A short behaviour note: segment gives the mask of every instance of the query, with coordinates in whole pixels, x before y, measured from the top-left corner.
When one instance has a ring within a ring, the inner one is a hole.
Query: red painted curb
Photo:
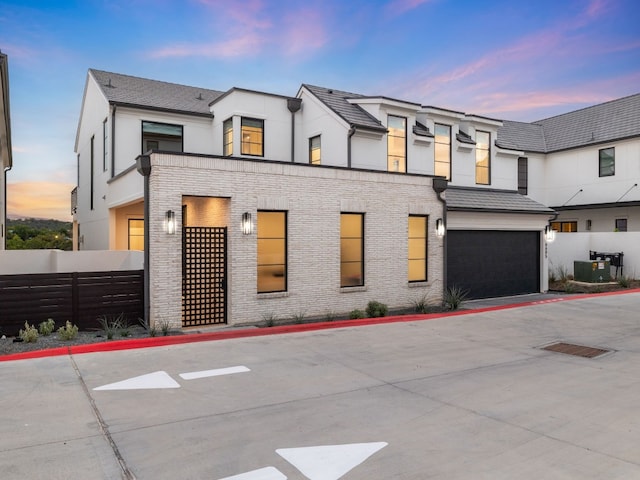
[[[564,301],[577,300],[599,296],[608,296],[632,293],[640,293],[640,288],[627,290],[588,294],[575,294],[552,299],[525,302],[466,310],[428,314],[418,314],[347,320],[278,326],[267,328],[253,328],[161,337],[149,337],[127,340],[119,340],[41,350],[4,355],[0,355],[0,362],[68,355],[125,350],[174,345],[208,341],[215,341],[231,339],[303,332],[384,324],[434,320],[440,318],[503,310]]]

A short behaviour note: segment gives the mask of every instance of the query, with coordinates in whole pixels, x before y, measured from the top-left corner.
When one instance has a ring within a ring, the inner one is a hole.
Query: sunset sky
[[[74,141],[87,70],[91,68],[219,90],[235,86],[293,96],[302,82],[370,95],[380,95],[502,119],[532,121],[620,97],[640,92],[640,0],[306,0],[125,0],[39,1],[0,1],[0,50],[9,56],[11,112],[14,167],[8,174],[8,216],[70,219],[70,193],[77,179]]]

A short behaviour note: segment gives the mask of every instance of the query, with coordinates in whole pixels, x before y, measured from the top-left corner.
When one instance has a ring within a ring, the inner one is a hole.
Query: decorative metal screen
[[[226,270],[227,266],[226,249],[227,227],[183,227],[183,294],[182,323],[184,327],[226,323],[226,305],[227,301],[226,286]]]

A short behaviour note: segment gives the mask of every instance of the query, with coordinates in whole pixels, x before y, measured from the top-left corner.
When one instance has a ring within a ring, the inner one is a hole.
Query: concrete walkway
[[[309,331],[121,351],[89,353],[0,363],[2,390],[0,398],[0,474],[3,479],[232,479],[236,480],[439,479],[640,479],[640,292],[619,294],[528,299],[526,305],[508,309],[506,305],[482,306],[474,302],[466,312],[442,318]],[[607,349],[606,354],[590,359],[541,349],[557,341]]]

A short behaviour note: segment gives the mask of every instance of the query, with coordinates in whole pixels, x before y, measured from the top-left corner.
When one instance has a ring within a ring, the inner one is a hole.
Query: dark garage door
[[[447,235],[447,287],[457,286],[469,292],[467,298],[484,298],[538,292],[540,277],[539,245],[540,239],[539,231],[464,231],[448,230]]]

